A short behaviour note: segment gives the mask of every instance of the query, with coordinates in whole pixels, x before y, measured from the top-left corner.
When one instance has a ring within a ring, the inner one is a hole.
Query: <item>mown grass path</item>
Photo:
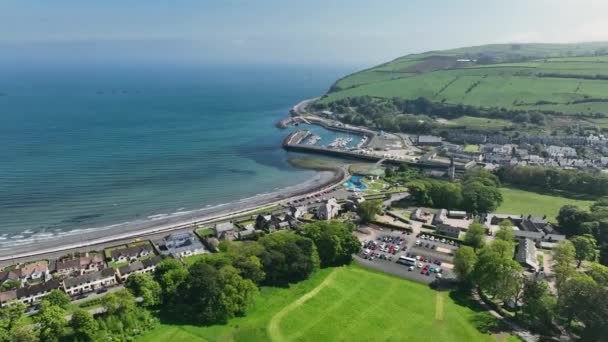
[[[273,316],[268,326],[268,334],[272,342],[273,340],[278,342],[285,341],[285,339],[282,335],[280,329],[279,324],[284,316],[314,296],[333,281],[340,269],[335,269],[324,281],[315,288],[301,297],[297,300],[284,308]]]

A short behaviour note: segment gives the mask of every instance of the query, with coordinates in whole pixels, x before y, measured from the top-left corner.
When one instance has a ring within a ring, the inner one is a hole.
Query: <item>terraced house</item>
[[[75,295],[94,291],[99,288],[112,286],[116,284],[116,279],[114,271],[112,268],[107,268],[100,271],[86,274],[72,278],[68,278],[64,280],[64,290],[69,295]]]

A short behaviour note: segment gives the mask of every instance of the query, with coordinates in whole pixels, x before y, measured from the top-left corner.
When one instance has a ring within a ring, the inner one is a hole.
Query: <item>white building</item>
[[[339,211],[341,207],[334,198],[332,198],[327,200],[320,205],[317,210],[317,218],[320,220],[330,220],[337,217]]]
[[[64,290],[69,295],[76,295],[82,293],[91,292],[103,287],[108,287],[116,284],[114,269],[110,268],[106,268],[98,272],[90,273],[72,278],[68,278],[64,280]]]
[[[130,275],[138,273],[147,273],[149,274],[154,272],[156,265],[162,261],[162,257],[157,256],[152,258],[141,260],[136,261],[128,265],[121,267],[117,270],[117,275],[121,282],[125,282]]]

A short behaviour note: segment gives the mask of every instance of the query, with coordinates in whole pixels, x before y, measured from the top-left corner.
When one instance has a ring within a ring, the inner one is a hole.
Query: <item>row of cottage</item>
[[[0,292],[0,307],[14,301],[20,301],[26,304],[31,305],[38,302],[52,291],[57,289],[61,289],[71,296],[92,292],[99,289],[113,286],[120,282],[125,282],[130,275],[138,273],[152,273],[155,269],[156,265],[162,260],[162,256],[156,256],[149,258],[135,261],[127,265],[117,268],[104,268],[100,270],[84,273],[78,276],[65,278],[66,279],[55,278],[29,286],[18,288],[18,289]],[[102,267],[104,266],[98,265],[92,267]]]
[[[447,140],[458,143],[477,144],[484,144],[488,143],[499,144],[509,144],[513,143],[526,144],[563,145],[575,147],[589,145],[605,145],[608,141],[608,136],[590,134],[587,136],[565,135],[558,136],[544,135],[539,135],[523,136],[516,138],[498,134],[484,135],[486,134],[471,133],[455,131],[448,132]]]

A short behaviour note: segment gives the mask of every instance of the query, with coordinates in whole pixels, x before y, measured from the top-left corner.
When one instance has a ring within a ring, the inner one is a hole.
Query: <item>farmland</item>
[[[422,341],[431,338],[441,341],[497,341],[493,335],[481,332],[475,327],[481,323],[493,322],[491,316],[456,292],[437,292],[424,285],[369,270],[354,265],[340,268],[330,268],[319,271],[310,279],[287,288],[263,288],[254,305],[244,317],[232,319],[228,324],[205,327],[165,324],[141,337],[140,341],[205,341],[209,340],[262,341],[321,341],[372,340],[380,336],[387,340]]]
[[[514,110],[534,110],[551,111],[566,115],[576,114],[591,115],[608,112],[608,56],[593,56],[608,44],[592,44],[550,44],[493,45],[434,52],[406,56],[343,78],[337,81],[328,94],[322,98],[321,103],[329,103],[342,98],[368,95],[380,98],[399,97],[409,99],[424,97],[433,102],[469,105],[479,107],[498,107]],[[481,59],[490,56],[490,61],[478,62],[477,58]]]

